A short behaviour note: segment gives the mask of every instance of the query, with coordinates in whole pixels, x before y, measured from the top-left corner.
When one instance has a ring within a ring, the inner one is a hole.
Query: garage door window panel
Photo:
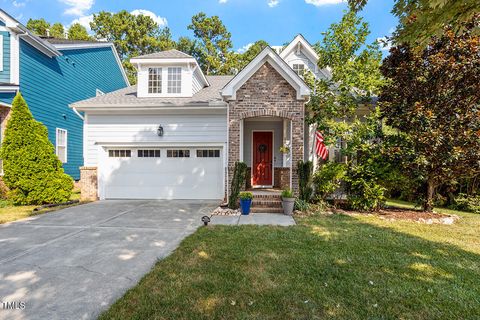
[[[161,157],[161,151],[159,150],[138,150],[137,153],[138,157],[141,158],[157,158]]]
[[[190,156],[190,150],[180,149],[170,149],[168,150],[167,151],[167,158],[189,158]]]
[[[219,158],[220,156],[220,150],[208,149],[200,149],[198,150],[197,151],[197,158]]]
[[[130,158],[131,156],[131,150],[109,150],[109,157],[112,158]]]

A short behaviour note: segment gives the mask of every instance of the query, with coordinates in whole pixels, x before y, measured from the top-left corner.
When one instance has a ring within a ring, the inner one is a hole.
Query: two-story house
[[[48,129],[49,140],[55,145],[57,155],[62,162],[66,173],[78,180],[80,176],[79,167],[83,165],[83,123],[82,116],[69,107],[69,103],[127,87],[129,83],[119,58],[113,44],[104,42],[78,41],[63,39],[41,38],[35,35],[19,22],[0,9],[0,118],[2,133],[5,128],[13,99],[18,90],[23,95],[35,119],[43,123]]]
[[[138,85],[72,104],[71,108],[85,113],[84,130],[85,143],[84,148],[85,165],[82,169],[82,196],[87,199],[222,199],[227,196],[236,161],[243,161],[250,167],[248,181],[253,188],[282,188],[289,187],[298,191],[297,161],[313,157],[312,132],[305,123],[305,106],[310,96],[310,89],[302,79],[303,71],[309,70],[318,76],[328,76],[328,71],[317,69],[318,56],[308,42],[300,35],[279,53],[270,47],[266,48],[235,76],[205,76],[194,58],[184,53],[174,50],[155,53],[134,58],[130,61],[138,69]]]

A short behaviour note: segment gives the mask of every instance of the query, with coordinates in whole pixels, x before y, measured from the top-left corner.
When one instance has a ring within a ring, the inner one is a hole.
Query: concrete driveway
[[[134,286],[145,273],[149,271],[155,262],[172,252],[185,237],[194,232],[201,223],[201,217],[211,212],[218,203],[210,201],[100,201],[38,216],[29,220],[0,225],[0,319],[89,319],[94,318],[116,300],[129,288]],[[13,302],[25,304],[24,310],[5,310],[6,302]]]

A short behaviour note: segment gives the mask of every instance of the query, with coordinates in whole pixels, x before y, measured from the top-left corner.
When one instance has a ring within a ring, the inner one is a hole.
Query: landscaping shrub
[[[304,200],[302,201],[310,202],[312,197],[313,191],[312,185],[313,165],[312,161],[299,161],[297,164],[297,170],[299,177],[299,199]]]
[[[377,210],[386,202],[385,193],[386,189],[380,184],[378,183],[376,173],[374,169],[367,164],[350,165],[347,171],[346,180],[345,178],[348,204],[352,209],[366,211]]]
[[[308,211],[310,207],[310,203],[304,200],[300,199],[296,199],[294,209],[299,211],[304,212]]]
[[[330,195],[340,188],[346,174],[346,165],[342,163],[328,162],[320,167],[316,172],[314,176],[313,181],[315,187],[315,191],[318,197],[324,200]]]
[[[246,180],[247,165],[242,162],[235,162],[234,173],[231,183],[230,194],[228,204],[229,209],[237,209],[239,205],[238,200],[241,189],[245,186]]]
[[[53,145],[48,139],[47,127],[34,119],[23,97],[18,93],[14,99],[12,104],[11,117],[7,124],[0,154],[3,160],[4,175],[3,180],[9,189],[8,197],[15,205],[59,203],[68,201],[72,193],[73,183],[71,177],[64,173],[61,163],[55,154]]]
[[[8,195],[8,188],[4,182],[2,178],[0,178],[0,199],[2,200],[6,200]]]
[[[480,195],[470,195],[470,196],[461,193],[454,199],[454,203],[451,206],[452,209],[471,212],[480,214]]]

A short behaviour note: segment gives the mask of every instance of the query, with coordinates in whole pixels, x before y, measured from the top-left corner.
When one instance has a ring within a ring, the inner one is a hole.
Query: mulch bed
[[[338,213],[350,215],[370,215],[377,216],[382,219],[391,221],[402,220],[407,220],[416,222],[420,223],[431,224],[453,224],[460,218],[456,215],[450,215],[432,212],[425,212],[421,211],[404,209],[396,208],[385,208],[387,209],[382,209],[376,212],[362,212],[350,211],[338,209],[334,210],[335,213]]]

